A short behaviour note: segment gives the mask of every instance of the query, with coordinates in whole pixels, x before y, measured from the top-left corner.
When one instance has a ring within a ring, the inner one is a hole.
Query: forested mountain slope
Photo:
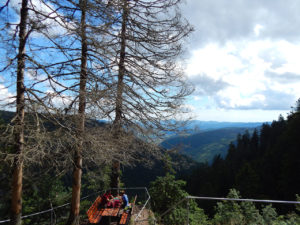
[[[300,153],[299,149],[300,143],[300,106],[299,101],[296,110],[290,114],[286,120],[281,117],[276,121],[271,124],[265,124],[261,127],[260,131],[256,131],[251,135],[247,132],[237,138],[236,143],[229,146],[228,154],[224,160],[219,156],[215,157],[211,166],[203,165],[199,166],[190,176],[186,177],[188,181],[188,190],[191,194],[201,196],[225,196],[229,189],[234,187],[240,191],[242,195],[246,198],[277,199],[288,200],[296,200],[296,194],[300,194]]]
[[[124,167],[122,174],[122,181],[127,187],[131,187],[135,186],[140,187],[149,187],[150,182],[154,181],[158,176],[163,176],[166,172],[165,164],[164,159],[153,159],[152,163],[148,165],[144,163],[139,163],[131,167]],[[198,163],[189,157],[175,152],[170,152],[167,154],[171,156],[172,166],[175,170],[178,176],[184,176],[190,174],[192,170],[196,168],[199,163]],[[164,152],[164,150],[161,151]]]
[[[211,163],[214,156],[219,154],[223,157],[226,157],[228,147],[230,143],[235,140],[238,134],[247,131],[252,132],[254,128],[234,127],[229,128],[225,128],[214,130],[205,131],[190,135],[186,136],[178,136],[170,138],[162,142],[161,146],[167,149],[176,147],[183,153],[191,157],[195,160],[199,162],[207,162]]]

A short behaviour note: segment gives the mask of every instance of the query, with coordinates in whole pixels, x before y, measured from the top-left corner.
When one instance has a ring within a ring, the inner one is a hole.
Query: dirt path
[[[149,219],[154,218],[150,215],[152,215],[152,212],[147,209],[144,209],[140,215],[140,217],[136,220],[138,221],[133,224],[136,225],[150,225],[150,224],[148,220]],[[138,212],[139,213],[140,212],[140,208],[138,207],[135,208],[137,209],[133,210],[137,213],[136,214],[133,214],[133,219],[135,219],[137,215]]]

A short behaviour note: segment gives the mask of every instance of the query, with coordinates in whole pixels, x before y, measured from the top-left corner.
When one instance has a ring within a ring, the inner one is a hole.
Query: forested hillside
[[[151,182],[155,180],[158,176],[162,176],[166,173],[166,169],[164,164],[163,159],[154,159],[150,164],[140,163],[134,166],[130,167],[124,167],[122,175],[122,182],[124,182],[125,186],[149,187]],[[172,163],[171,163],[178,176],[183,176],[191,173],[191,171],[197,167],[198,163],[189,157],[176,152],[167,152],[170,156]],[[162,154],[166,153],[166,151],[162,149]]]
[[[167,149],[174,148],[178,148],[179,152],[180,152],[189,156],[195,160],[199,162],[206,162],[211,163],[215,155],[219,155],[225,157],[228,149],[228,145],[235,140],[238,134],[244,132],[248,129],[250,133],[253,132],[253,128],[241,127],[227,127],[227,128],[205,131],[200,132],[186,136],[176,136],[168,139],[162,142],[161,146]]]
[[[238,136],[235,144],[231,144],[225,160],[219,156],[215,157],[211,166],[204,164],[199,164],[186,157],[171,153],[170,165],[166,164],[165,160],[159,159],[154,160],[148,167],[141,163],[136,164],[135,167],[123,167],[122,181],[125,186],[144,186],[153,180],[151,188],[152,203],[157,216],[181,199],[188,195],[209,196],[226,196],[236,198],[250,198],[295,200],[299,189],[299,180],[297,171],[299,171],[297,144],[298,144],[296,128],[300,125],[300,115],[299,110],[292,113],[286,121],[282,118],[269,125],[265,123],[260,130],[255,132],[251,135],[247,132]],[[251,203],[247,204],[239,203],[218,203],[210,201],[190,201],[190,224],[197,225],[201,220],[201,224],[247,224],[251,222],[276,223],[287,221],[292,224],[296,224],[299,219],[296,214],[290,214],[286,216],[278,215],[275,209],[268,206],[256,206]],[[23,188],[24,214],[29,214],[51,207],[62,205],[70,199],[71,173],[71,167],[61,175],[56,174],[54,168],[50,169],[45,163],[43,166],[26,167],[26,174],[33,175],[24,177],[26,184]],[[82,197],[109,187],[111,168],[104,164],[85,167],[83,176]],[[0,218],[5,218],[9,210],[9,190],[10,174],[4,172],[9,170],[9,164],[0,164],[0,171],[0,196],[2,200],[0,206]],[[187,212],[186,203],[177,207],[169,216],[163,218],[164,224],[185,224]],[[33,217],[26,220],[24,224],[44,224],[49,221],[49,217]],[[68,208],[63,208],[56,212],[60,222],[64,221],[68,212]],[[273,205],[282,213],[294,211],[294,206]],[[85,211],[92,202],[83,200],[81,210],[81,215],[85,215]],[[175,180],[179,176],[187,181]],[[174,176],[175,170],[170,169],[173,166],[177,172],[177,176]],[[161,205],[161,208],[157,208],[157,204]],[[290,148],[282,148],[287,145]],[[289,174],[290,170],[295,173]],[[92,196],[91,201],[96,197]],[[241,194],[235,189],[240,190]]]
[[[296,200],[296,194],[300,194],[300,178],[299,174],[300,168],[300,153],[299,149],[300,143],[300,129],[300,102],[298,101],[297,106],[290,114],[286,120],[282,117],[270,124],[264,124],[260,130],[255,130],[251,136],[248,131],[238,136],[235,144],[231,143],[228,150],[228,154],[224,160],[220,155],[215,157],[211,166],[203,164],[196,169],[190,176],[186,177],[187,183],[187,189],[191,194],[199,196],[226,196],[230,188],[235,188],[240,191],[242,196],[246,198],[273,199],[292,200]],[[286,207],[280,209],[287,211]]]

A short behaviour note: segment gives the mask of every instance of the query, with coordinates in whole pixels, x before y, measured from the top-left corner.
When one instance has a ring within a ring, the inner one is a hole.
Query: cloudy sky
[[[279,113],[285,117],[300,96],[300,0],[187,0],[182,8],[183,14],[194,27],[195,31],[189,40],[188,53],[186,57],[186,72],[190,80],[195,86],[195,91],[187,103],[196,119],[203,120],[228,121],[270,121],[278,119]]]
[[[183,14],[195,28],[195,32],[189,37],[185,59],[185,70],[189,80],[195,85],[195,91],[186,103],[186,107],[190,109],[195,119],[219,121],[269,121],[276,120],[281,113],[285,117],[300,96],[300,16],[299,12],[300,6],[300,0],[184,0],[187,2],[181,6]],[[5,87],[2,82],[3,78],[0,73],[0,96],[14,96]]]

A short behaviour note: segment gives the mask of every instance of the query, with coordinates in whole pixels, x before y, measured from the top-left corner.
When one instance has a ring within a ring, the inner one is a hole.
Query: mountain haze
[[[260,126],[264,123],[260,122],[227,122],[213,121],[209,121],[191,120],[186,127],[187,129],[191,129],[191,131],[195,130],[199,132],[202,131],[214,130],[224,128],[255,128]],[[193,132],[188,132],[191,133]]]

